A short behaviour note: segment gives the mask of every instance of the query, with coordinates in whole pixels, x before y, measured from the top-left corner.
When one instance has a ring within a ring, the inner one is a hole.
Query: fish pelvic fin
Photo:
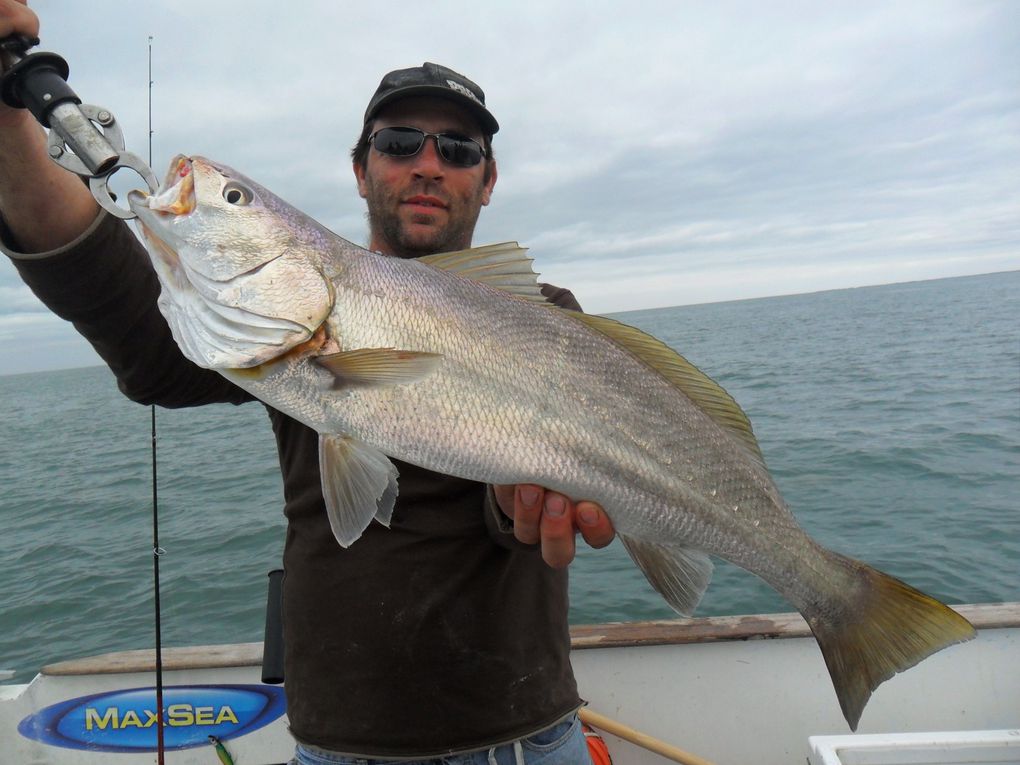
[[[692,548],[673,547],[637,539],[620,534],[620,539],[633,560],[653,587],[678,614],[687,617],[691,616],[707,588],[712,576],[713,565],[707,554]]]
[[[339,544],[346,548],[359,538],[374,518],[385,526],[389,525],[398,491],[398,471],[386,455],[374,448],[347,436],[335,434],[319,434],[319,462],[323,495],[331,528]]]
[[[436,369],[443,358],[441,354],[385,348],[365,348],[324,355],[314,358],[315,363],[329,371],[334,377],[334,389],[358,386],[363,387],[384,386],[414,383],[426,377]]]
[[[488,286],[497,288],[531,302],[547,304],[538,281],[538,275],[532,268],[533,258],[526,257],[527,249],[515,242],[507,242],[470,249],[418,257],[418,261]]]
[[[646,365],[689,398],[696,406],[746,449],[750,457],[764,467],[764,460],[749,419],[736,401],[718,384],[678,353],[661,341],[635,328],[609,318],[572,311],[564,311],[565,315],[606,336]]]
[[[845,718],[852,730],[856,731],[863,710],[873,691],[883,682],[897,673],[908,669],[939,650],[975,637],[973,625],[948,606],[899,580],[855,560],[829,552],[837,564],[849,568],[859,583],[855,593],[836,610],[831,605],[801,609],[819,644]]]

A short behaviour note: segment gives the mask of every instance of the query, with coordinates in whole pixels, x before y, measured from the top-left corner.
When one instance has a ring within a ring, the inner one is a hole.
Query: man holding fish
[[[484,486],[399,463],[399,493],[389,530],[374,524],[346,551],[337,545],[323,509],[314,431],[269,408],[283,464],[289,533],[285,555],[285,631],[288,716],[299,746],[296,763],[341,762],[340,754],[379,759],[438,758],[464,752],[464,762],[583,762],[588,757],[575,712],[580,704],[568,659],[566,566],[573,558],[577,530],[591,546],[603,547],[613,539],[613,527],[600,507],[531,485]],[[4,225],[4,248],[34,291],[62,317],[72,320],[116,373],[122,390],[135,400],[175,407],[227,401],[237,404],[253,399],[219,375],[196,367],[179,353],[155,304],[159,289],[147,256],[123,223],[100,210],[82,182],[48,159],[44,135],[27,111],[0,106],[0,204]],[[480,208],[488,204],[498,175],[490,141],[498,128],[477,85],[447,68],[429,64],[387,74],[366,110],[363,133],[353,153],[357,188],[368,205],[371,250],[403,258],[469,248]],[[0,35],[38,35],[38,19],[20,0],[0,0]],[[543,287],[552,301],[567,307],[577,307],[569,292]]]
[[[200,157],[176,156],[159,191],[127,194],[153,266],[146,270],[136,242],[118,222],[99,215],[74,182],[46,170],[42,139],[15,115],[0,115],[0,206],[8,220],[7,245],[22,277],[56,313],[72,320],[116,372],[122,391],[139,401],[175,406],[258,399],[266,404],[280,448],[288,522],[284,613],[290,717],[303,762],[336,762],[337,753],[417,759],[461,753],[469,760],[522,759],[532,746],[564,762],[585,759],[574,713],[580,702],[569,665],[564,565],[572,559],[575,527],[595,547],[617,535],[650,583],[680,615],[692,615],[710,580],[715,555],[763,578],[801,612],[816,637],[847,723],[854,730],[877,685],[944,647],[972,638],[975,630],[957,612],[899,580],[817,543],[800,527],[770,475],[748,417],[726,391],[663,342],[621,322],[580,313],[567,292],[540,285],[517,243],[464,250],[497,179],[490,140],[498,128],[477,85],[447,68],[431,63],[387,74],[371,100],[353,157],[358,188],[369,207],[371,251],[343,239],[236,170]],[[30,32],[35,19],[13,0],[3,0],[8,28]],[[538,544],[542,552],[522,550],[519,542]]]

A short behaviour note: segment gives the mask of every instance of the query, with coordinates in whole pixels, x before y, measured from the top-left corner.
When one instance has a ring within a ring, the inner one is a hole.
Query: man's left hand
[[[615,535],[612,523],[599,504],[589,501],[575,502],[563,495],[532,484],[498,485],[493,487],[496,500],[504,514],[514,520],[514,536],[526,545],[540,543],[543,560],[554,568],[563,568],[575,558],[575,534],[579,531],[587,544],[594,548],[603,548],[611,543]]]

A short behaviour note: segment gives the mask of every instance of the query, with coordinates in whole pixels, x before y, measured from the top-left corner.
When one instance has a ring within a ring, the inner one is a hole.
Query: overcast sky
[[[1020,2],[567,2],[552,0],[497,3],[184,0],[37,0],[31,4],[42,19],[42,49],[60,52],[71,65],[71,85],[85,102],[108,107],[121,122],[130,149],[147,156],[148,44],[153,36],[153,165],[160,178],[175,153],[201,154],[237,168],[352,241],[365,243],[366,222],[347,159],[367,101],[385,72],[434,60],[479,82],[501,127],[494,144],[500,171],[492,205],[482,212],[475,244],[515,239],[529,247],[544,280],[572,287],[587,311],[599,313],[1020,269]],[[46,312],[0,256],[0,374],[99,363],[70,327]]]

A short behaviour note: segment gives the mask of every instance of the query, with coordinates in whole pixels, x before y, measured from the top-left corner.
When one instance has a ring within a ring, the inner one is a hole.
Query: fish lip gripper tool
[[[38,38],[15,35],[0,40],[0,53],[4,58],[5,71],[0,79],[0,99],[11,108],[27,108],[42,126],[49,129],[48,150],[50,157],[62,167],[87,179],[91,191],[100,205],[120,218],[132,218],[135,214],[117,204],[109,188],[110,177],[121,167],[129,167],[141,176],[153,193],[159,186],[150,167],[138,156],[125,150],[123,134],[112,112],[101,107],[84,104],[67,83],[69,68],[65,60],[57,54],[48,52],[27,53],[39,42]]]

